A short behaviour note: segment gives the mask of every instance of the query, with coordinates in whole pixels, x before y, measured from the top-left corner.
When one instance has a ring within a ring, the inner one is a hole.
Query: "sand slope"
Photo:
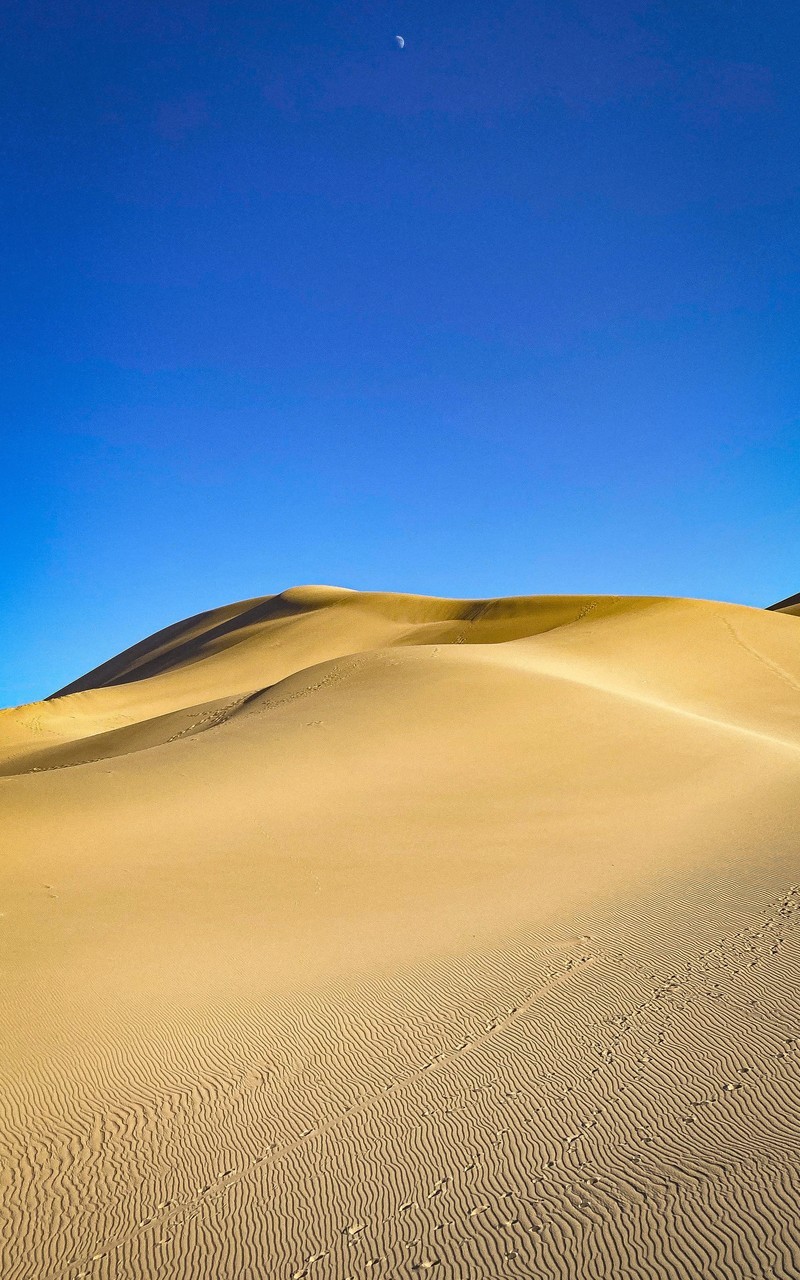
[[[796,616],[800,616],[800,592],[779,602],[771,606],[770,609],[792,614]]]
[[[800,625],[791,613],[688,600],[564,597],[462,602],[308,586],[201,615],[144,641],[44,702],[0,713],[2,1130],[0,1140],[3,1275],[17,1278],[146,1277],[607,1276],[788,1276],[800,1273],[797,1151],[800,1126],[800,860],[794,815],[800,771]]]

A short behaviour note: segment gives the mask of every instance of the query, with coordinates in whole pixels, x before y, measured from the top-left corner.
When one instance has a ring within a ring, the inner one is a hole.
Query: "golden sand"
[[[796,813],[800,782],[800,628],[796,598],[769,611],[701,601],[649,598],[537,597],[467,602],[309,586],[203,614],[155,635],[45,701],[0,713],[0,965],[0,1248],[2,1280],[205,1280],[558,1277],[787,1277],[800,1275],[800,927],[800,865]]]

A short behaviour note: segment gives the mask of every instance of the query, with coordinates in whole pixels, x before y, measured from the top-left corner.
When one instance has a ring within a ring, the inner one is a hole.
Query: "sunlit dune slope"
[[[0,713],[0,744],[9,759],[19,755],[25,767],[45,766],[50,748],[64,745],[54,763],[68,762],[82,755],[78,742],[110,733],[115,737],[87,743],[89,758],[135,750],[220,720],[228,702],[268,689],[287,677],[332,659],[388,647],[495,644],[553,633],[558,650],[577,657],[584,637],[591,638],[590,660],[606,646],[608,668],[624,672],[624,679],[652,681],[663,650],[668,656],[667,698],[674,685],[687,692],[709,680],[708,668],[716,668],[721,635],[737,638],[736,618],[754,640],[765,630],[776,641],[762,611],[703,602],[611,597],[525,597],[479,601],[462,601],[381,593],[359,593],[339,588],[309,586],[211,611],[161,631],[66,687],[45,702]],[[680,635],[691,615],[692,651],[682,660]],[[585,625],[608,618],[601,641],[596,628]],[[782,647],[791,649],[793,638],[785,635]],[[655,611],[658,620],[651,625],[645,620]],[[721,693],[724,704],[732,690]]]
[[[0,713],[3,1076],[0,1192],[8,1226],[0,1238],[8,1277],[207,1277],[544,1276],[797,1275],[800,1241],[796,1213],[800,1085],[800,877],[795,812],[800,774],[800,624],[791,614],[695,600],[575,596],[459,601],[306,586],[201,615],[153,636],[43,702]]]
[[[264,689],[293,674],[330,659],[389,646],[499,642],[535,634],[576,621],[585,611],[624,609],[619,601],[574,597],[521,598],[485,601],[459,601],[382,593],[359,593],[338,588],[307,586],[205,613],[159,632],[66,687],[43,704],[0,713],[0,731],[7,753],[37,749],[56,743],[74,743],[81,738]],[[165,720],[164,730],[167,737],[174,727]]]

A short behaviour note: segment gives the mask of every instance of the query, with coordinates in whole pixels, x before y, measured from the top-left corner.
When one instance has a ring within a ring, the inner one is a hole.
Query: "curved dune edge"
[[[1,911],[4,981],[0,990],[0,1255],[3,1277],[226,1277],[525,1276],[793,1276],[800,1258],[797,1155],[800,1084],[800,869],[794,818],[800,766],[800,638],[792,615],[697,600],[553,598],[468,602],[302,588],[194,618],[127,651],[52,700],[0,715]]]

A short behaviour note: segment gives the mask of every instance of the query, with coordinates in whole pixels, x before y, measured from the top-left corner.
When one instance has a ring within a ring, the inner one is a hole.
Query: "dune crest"
[[[769,607],[772,610],[792,614],[796,616],[800,616],[800,592]]]
[[[0,1187],[3,1275],[19,1280],[284,1277],[341,1280],[382,1276],[794,1276],[800,1253],[796,1148],[800,1091],[800,871],[794,815],[800,772],[800,635],[796,597],[765,611],[701,600],[572,596],[465,601],[307,585],[206,612],[158,632],[37,704],[0,712],[0,797],[4,850],[0,871],[4,981],[0,996]]]

